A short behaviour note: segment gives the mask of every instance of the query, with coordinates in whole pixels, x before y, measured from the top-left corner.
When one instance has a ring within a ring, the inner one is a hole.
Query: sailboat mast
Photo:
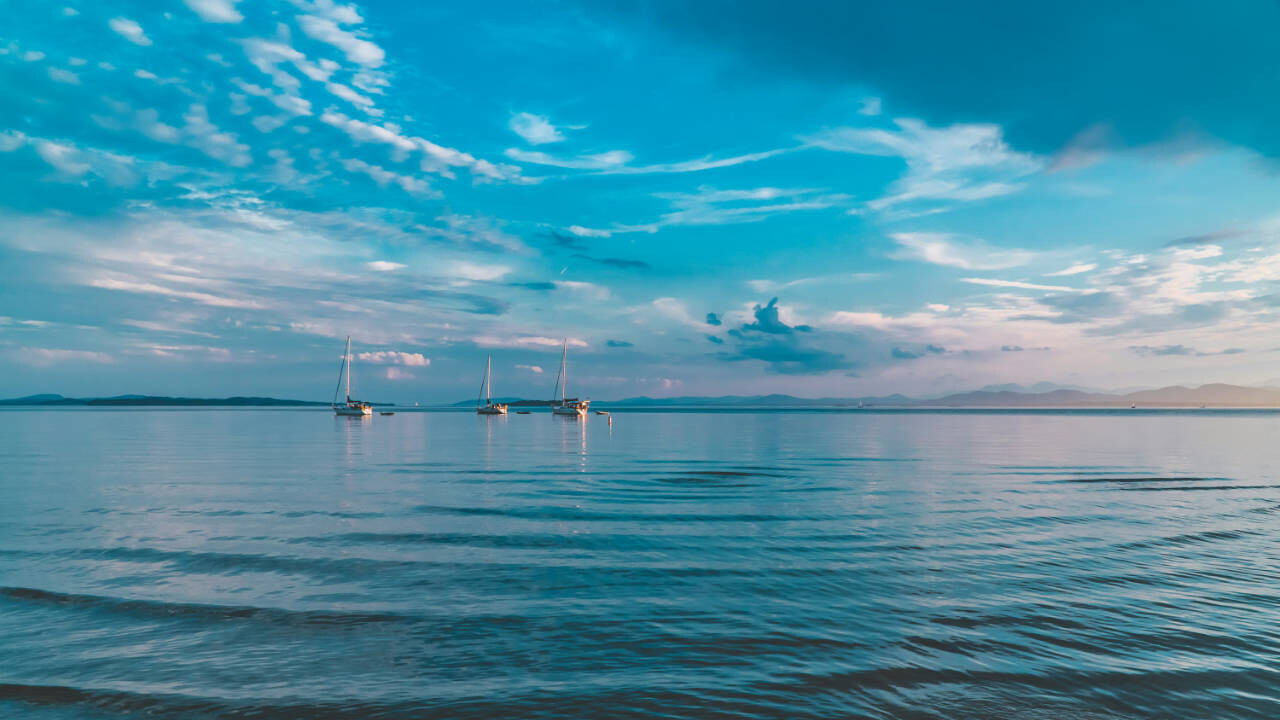
[[[487,359],[485,379],[485,388],[486,404],[490,405],[492,404],[491,391],[491,356],[488,356]]]
[[[566,362],[567,356],[567,337],[562,348],[562,358],[561,375],[562,379],[561,386],[561,393],[562,401],[567,399],[567,366]]]
[[[346,345],[346,352],[345,356],[346,364],[345,390],[347,403],[350,403],[350,385],[351,363],[351,341],[350,336],[347,336]]]

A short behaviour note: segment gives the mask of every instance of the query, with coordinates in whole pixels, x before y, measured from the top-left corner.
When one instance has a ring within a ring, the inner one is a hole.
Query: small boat
[[[590,399],[570,399],[566,397],[567,379],[567,337],[562,348],[562,361],[556,384],[556,388],[553,392],[552,409],[553,415],[577,418],[583,418],[588,414]]]
[[[379,411],[379,415],[384,416],[391,416],[395,414],[396,413],[392,412]]]
[[[610,412],[607,411],[597,410],[593,412],[597,415],[610,415]]]
[[[335,388],[335,394],[331,406],[337,416],[372,416],[372,405],[367,402],[351,399],[351,339],[349,335],[346,340],[346,349],[340,369],[339,388]],[[340,405],[337,401],[337,390],[343,386],[345,377],[345,403]]]
[[[531,411],[517,411],[517,414],[522,415],[527,415],[531,414]]]
[[[1131,402],[1130,409],[1136,409],[1136,404],[1132,403]]]
[[[496,404],[492,402],[491,391],[491,356],[489,356],[486,365],[486,370],[477,402],[476,413],[484,415],[506,415],[509,407],[505,404]],[[486,403],[483,406],[479,405],[482,397]]]

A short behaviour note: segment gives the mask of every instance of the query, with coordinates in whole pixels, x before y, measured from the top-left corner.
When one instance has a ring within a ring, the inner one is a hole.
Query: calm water
[[[0,410],[0,718],[542,718],[546,717],[1273,718],[1280,712],[1280,414],[1261,412],[1121,413],[640,413],[567,421],[542,414],[489,419],[463,413],[408,413],[358,420],[296,410],[74,410]]]

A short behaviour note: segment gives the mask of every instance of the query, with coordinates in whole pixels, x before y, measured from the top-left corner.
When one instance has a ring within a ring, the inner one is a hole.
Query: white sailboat
[[[505,404],[496,404],[492,402],[491,391],[491,356],[487,357],[486,370],[482,384],[480,396],[478,398],[476,412],[483,415],[506,415],[509,407]],[[485,403],[483,406],[479,403],[482,397]]]
[[[339,387],[335,389],[335,394],[331,406],[335,413],[340,416],[372,416],[372,404],[352,399],[351,394],[351,339],[349,335],[346,340],[346,347],[340,372]],[[345,403],[340,405],[337,401],[338,389],[342,388],[345,381]]]
[[[581,418],[585,418],[588,412],[590,399],[570,399],[566,398],[567,378],[567,339],[565,339],[562,351],[562,362],[556,385],[556,389],[553,393],[552,408],[553,415]]]

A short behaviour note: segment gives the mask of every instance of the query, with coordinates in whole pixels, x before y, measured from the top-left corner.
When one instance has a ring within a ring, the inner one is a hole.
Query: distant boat
[[[506,415],[509,407],[505,404],[496,404],[492,402],[491,391],[491,355],[487,359],[485,374],[481,388],[479,397],[478,395],[476,413],[484,415]],[[479,405],[482,397],[486,403],[483,406]]]
[[[531,413],[531,411],[517,411],[517,414],[524,415],[532,414]]]
[[[339,385],[335,390],[335,394],[331,406],[335,413],[340,416],[372,416],[372,404],[352,399],[351,394],[351,339],[349,335],[346,340],[346,349],[340,369]],[[337,398],[338,390],[342,388],[345,379],[345,404],[337,404]]]
[[[389,412],[381,411],[380,410],[379,415],[384,416],[391,416],[395,414],[394,412]]]
[[[609,415],[611,414],[607,411],[597,410],[596,409],[595,414],[600,415]]]
[[[1136,409],[1136,403],[1131,403],[1130,408],[1131,409]]]
[[[553,392],[552,407],[553,415],[580,418],[584,418],[588,413],[590,399],[570,399],[566,398],[567,386],[567,337],[562,349],[562,361],[560,370],[556,383],[556,388]]]

